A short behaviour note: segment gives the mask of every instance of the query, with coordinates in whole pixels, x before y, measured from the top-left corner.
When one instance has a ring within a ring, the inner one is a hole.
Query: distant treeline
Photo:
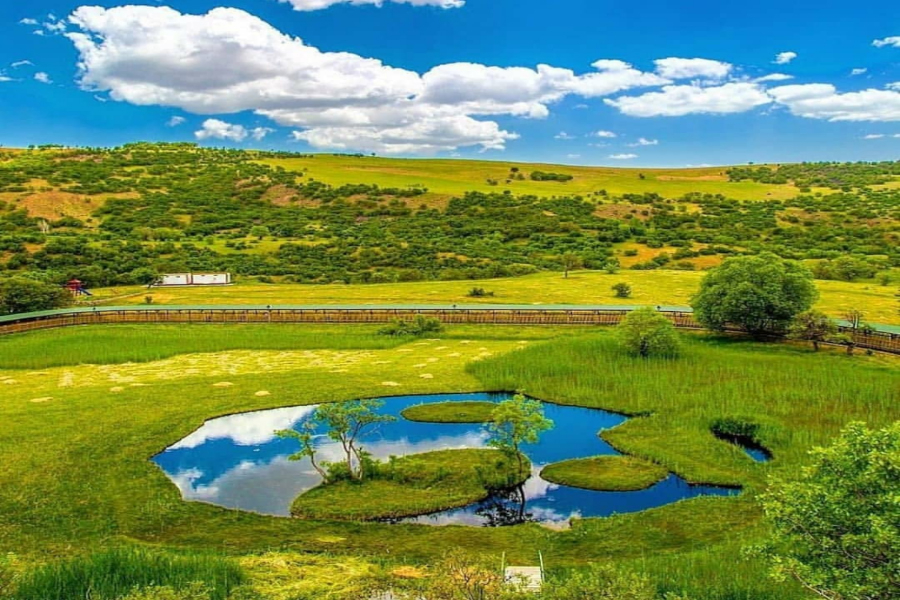
[[[257,162],[271,153],[204,149],[188,144],[135,144],[116,149],[57,149],[9,153],[0,165],[0,243],[0,276],[24,272],[59,283],[76,276],[90,287],[151,282],[159,273],[209,270],[306,282],[382,282],[433,279],[478,279],[563,269],[565,256],[575,254],[587,269],[616,269],[619,245],[626,243],[658,250],[631,268],[695,269],[697,258],[769,251],[789,259],[817,259],[817,275],[855,280],[900,264],[900,190],[865,188],[781,200],[737,201],[717,195],[692,194],[668,199],[652,193],[607,197],[602,204],[579,196],[542,197],[476,193],[435,203],[424,188],[384,188],[364,184],[335,187],[314,180],[314,171],[301,173]],[[87,200],[102,193],[105,199],[89,216],[42,219],[31,215],[17,202],[42,191],[64,191]]]

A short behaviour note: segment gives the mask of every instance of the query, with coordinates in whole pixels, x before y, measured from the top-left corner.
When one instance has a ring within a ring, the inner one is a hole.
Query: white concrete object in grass
[[[231,273],[176,273],[174,274],[164,274],[156,285],[165,287],[178,286],[204,286],[227,285],[232,283]]]

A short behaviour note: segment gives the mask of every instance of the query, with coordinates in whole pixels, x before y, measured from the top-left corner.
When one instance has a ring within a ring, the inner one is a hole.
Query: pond
[[[293,463],[287,458],[299,449],[296,441],[276,438],[275,430],[297,428],[312,415],[317,406],[302,406],[240,414],[213,419],[153,458],[179,489],[185,499],[275,516],[289,516],[293,499],[322,481],[307,459]],[[523,446],[523,451],[533,462],[533,473],[523,486],[500,493],[484,501],[466,507],[406,520],[423,524],[502,525],[530,520],[561,526],[574,517],[600,517],[643,510],[702,495],[732,496],[740,490],[704,485],[691,485],[673,473],[648,489],[631,492],[599,492],[548,483],[538,473],[546,465],[568,459],[620,454],[598,436],[599,431],[621,425],[628,417],[600,410],[544,403],[546,416],[554,421],[555,427],[543,435],[538,444]],[[460,401],[503,401],[512,394],[478,393],[387,397],[380,412],[398,417],[364,440],[364,447],[377,459],[442,450],[487,447],[488,433],[482,424],[439,424],[410,422],[399,415],[405,408],[424,403]],[[338,444],[323,437],[319,445],[320,460],[340,460],[341,454]]]

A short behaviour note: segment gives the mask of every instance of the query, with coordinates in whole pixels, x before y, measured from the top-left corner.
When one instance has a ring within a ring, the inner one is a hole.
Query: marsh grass
[[[245,580],[242,570],[234,562],[219,555],[196,553],[172,553],[127,547],[108,550],[46,565],[28,572],[20,581],[12,600],[113,600],[131,592],[136,588],[163,586],[178,590],[189,589],[197,583],[209,589],[209,600],[226,600],[231,590]]]
[[[552,483],[599,491],[635,491],[648,488],[666,478],[668,471],[658,465],[634,457],[624,456],[600,456],[596,457],[570,460],[545,466],[541,472],[542,478]]]
[[[473,401],[456,401],[452,402],[429,403],[413,406],[403,410],[401,414],[405,419],[416,422],[443,423],[485,423],[492,420],[492,414],[498,405],[491,402]]]

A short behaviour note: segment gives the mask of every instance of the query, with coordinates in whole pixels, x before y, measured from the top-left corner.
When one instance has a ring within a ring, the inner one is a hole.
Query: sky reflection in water
[[[320,478],[307,459],[293,463],[287,458],[299,448],[296,441],[276,438],[275,430],[298,427],[314,413],[315,406],[303,406],[240,414],[212,420],[153,459],[178,487],[185,499],[277,516],[288,516],[291,502],[299,494],[320,484]],[[708,486],[691,486],[675,474],[648,489],[636,492],[598,492],[551,484],[538,476],[542,466],[565,459],[619,454],[597,435],[599,431],[619,425],[628,418],[600,410],[545,404],[546,415],[556,423],[554,428],[543,435],[539,443],[522,447],[534,464],[533,476],[519,489],[511,490],[474,505],[408,520],[425,524],[502,525],[531,520],[561,525],[573,517],[599,517],[642,510],[701,495],[734,495],[738,490]],[[397,421],[385,425],[365,440],[365,449],[378,459],[440,450],[487,447],[488,434],[481,424],[435,424],[410,422],[400,417],[400,412],[410,406],[429,402],[486,400],[498,402],[511,395],[482,393],[387,397],[381,412],[399,417]],[[322,461],[341,459],[340,445],[323,437],[319,446]]]

